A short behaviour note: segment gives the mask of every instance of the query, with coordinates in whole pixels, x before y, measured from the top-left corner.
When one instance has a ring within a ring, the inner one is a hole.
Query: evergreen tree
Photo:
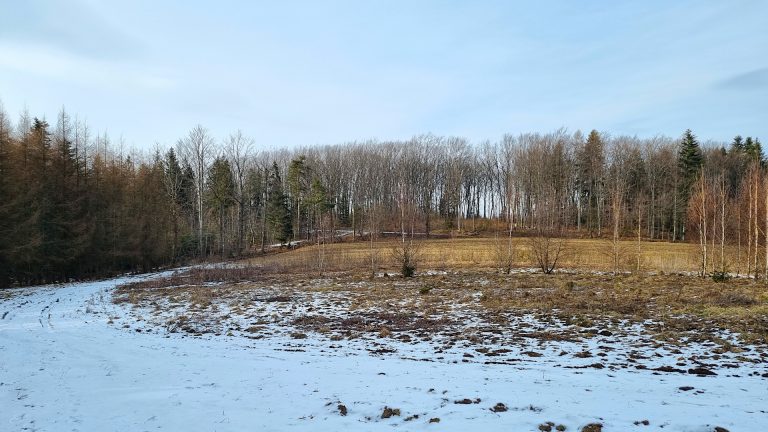
[[[595,231],[600,233],[601,217],[601,205],[604,177],[605,154],[604,143],[598,131],[592,129],[578,156],[578,180],[581,196],[586,204],[586,219],[588,228],[591,236]]]
[[[270,173],[269,182],[269,191],[267,215],[267,220],[272,230],[274,238],[282,244],[284,244],[292,237],[292,224],[289,206],[287,197],[283,190],[282,181],[277,163],[275,162]]]
[[[266,181],[268,177],[260,167],[252,167],[247,170],[244,192],[244,197],[247,211],[253,220],[253,241],[256,242],[255,233],[256,233],[255,226],[259,225],[261,235],[259,239],[262,247],[262,253],[264,251],[266,232],[266,220],[265,216],[266,210],[266,202],[267,186]]]
[[[226,211],[234,205],[235,186],[229,161],[222,157],[217,157],[211,165],[208,172],[207,187],[207,203],[217,212],[219,224],[219,234],[218,238],[221,256],[224,256],[225,252],[224,224]]]
[[[330,196],[326,188],[318,178],[315,178],[312,182],[308,199],[308,203],[318,221],[320,218],[330,210],[334,208],[334,205]]]
[[[156,155],[152,164],[141,164],[138,169],[134,185],[134,195],[138,198],[132,202],[131,213],[135,218],[134,231],[131,236],[137,239],[137,246],[135,260],[135,265],[139,265],[143,271],[149,271],[174,258],[173,254],[175,238],[169,234],[172,230],[172,207],[175,203],[169,203],[163,194],[156,192],[163,189],[164,175],[164,165],[159,155]]]
[[[302,216],[306,217],[303,210],[305,196],[309,188],[309,179],[310,169],[306,162],[306,157],[302,155],[291,161],[288,169],[287,180],[292,206],[291,210],[295,217],[293,232],[294,236],[301,236]]]
[[[691,189],[701,170],[703,159],[700,145],[692,131],[688,128],[685,132],[681,141],[678,156],[678,164],[679,176],[677,205],[674,211],[678,214],[677,221],[680,228],[681,238],[685,239],[685,222],[687,219],[687,204],[691,193]]]
[[[684,134],[680,146],[678,164],[685,188],[687,190],[699,174],[703,162],[701,149],[698,140],[689,128]]]
[[[744,144],[743,139],[740,135],[736,135],[733,140],[730,148],[731,152],[740,153],[744,151]]]
[[[170,214],[172,227],[172,256],[174,259],[178,258],[178,249],[180,240],[181,210],[183,204],[182,200],[183,196],[183,172],[173,147],[166,152],[162,165],[164,190],[168,199],[168,206],[170,210]]]
[[[764,157],[762,149],[761,144],[757,138],[747,137],[744,143],[743,152],[746,154],[750,161],[754,161],[762,164],[764,160]]]

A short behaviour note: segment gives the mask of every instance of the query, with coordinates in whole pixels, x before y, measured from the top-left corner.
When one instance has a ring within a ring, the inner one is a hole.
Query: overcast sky
[[[547,132],[564,126],[572,131],[596,129],[645,137],[663,134],[676,137],[689,127],[701,138],[728,141],[736,134],[768,137],[768,1],[566,1],[553,2],[465,1],[267,1],[64,1],[0,0],[0,100],[14,119],[25,106],[32,115],[53,118],[61,106],[87,120],[94,130],[107,130],[113,138],[123,134],[128,144],[140,148],[172,144],[199,122],[220,138],[239,128],[255,138],[261,148],[337,143],[363,139],[404,139],[418,133],[465,136],[473,141],[500,138],[504,133]]]

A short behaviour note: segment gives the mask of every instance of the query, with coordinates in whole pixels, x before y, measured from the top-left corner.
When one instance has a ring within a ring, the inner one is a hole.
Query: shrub
[[[730,292],[719,293],[715,300],[715,304],[722,307],[744,307],[753,306],[759,303],[758,299],[749,293],[745,292],[734,291]]]
[[[392,250],[392,256],[401,269],[401,275],[404,277],[409,278],[414,276],[416,270],[419,253],[419,249],[415,243],[411,240],[409,240],[397,244]]]
[[[721,283],[726,282],[731,279],[731,275],[726,271],[716,271],[711,274],[711,277],[714,282]]]

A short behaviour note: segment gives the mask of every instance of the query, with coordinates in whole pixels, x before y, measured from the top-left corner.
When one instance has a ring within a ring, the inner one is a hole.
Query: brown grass
[[[584,272],[563,272],[547,275],[540,273],[516,273],[508,275],[487,269],[465,269],[446,274],[422,275],[409,279],[394,276],[370,278],[367,273],[350,271],[327,274],[321,279],[299,271],[268,273],[262,268],[250,272],[231,269],[231,282],[225,271],[196,271],[146,283],[124,285],[118,288],[115,302],[156,305],[161,297],[172,303],[187,305],[189,313],[202,313],[224,302],[234,311],[244,309],[254,302],[294,302],[311,292],[337,295],[334,302],[346,311],[342,316],[331,319],[322,315],[295,316],[289,322],[296,327],[325,333],[331,332],[350,334],[375,331],[383,335],[406,331],[426,334],[461,324],[461,317],[455,315],[455,310],[477,310],[489,322],[504,324],[508,313],[535,313],[543,319],[556,318],[565,322],[588,328],[596,322],[641,321],[650,319],[657,323],[650,326],[661,338],[673,340],[679,332],[694,332],[694,337],[712,340],[724,329],[741,333],[746,340],[768,343],[768,288],[764,282],[743,278],[733,279],[726,283],[717,283],[708,278],[674,274],[622,274],[617,276]],[[541,338],[569,338],[559,332]],[[214,274],[216,282],[228,281],[220,284],[208,284]]]
[[[124,285],[118,288],[114,301],[157,306],[161,298],[173,304],[188,304],[190,313],[202,313],[224,302],[234,311],[246,310],[252,302],[298,302],[305,293],[319,292],[336,295],[334,302],[346,311],[342,318],[329,319],[320,315],[294,316],[289,324],[308,330],[350,334],[375,331],[384,336],[404,331],[431,332],[461,324],[455,310],[477,310],[489,321],[503,325],[509,313],[535,313],[543,319],[556,319],[589,328],[596,322],[641,321],[650,319],[657,323],[649,326],[663,340],[674,340],[679,332],[710,340],[717,338],[722,328],[741,333],[746,340],[768,344],[768,286],[764,281],[744,278],[734,278],[725,283],[678,273],[696,271],[695,245],[644,242],[641,257],[644,271],[614,275],[585,270],[611,270],[612,260],[605,253],[606,242],[594,240],[571,240],[563,265],[571,270],[549,275],[525,272],[508,275],[499,273],[494,240],[485,237],[423,241],[420,247],[420,263],[416,278],[408,279],[397,276],[371,277],[369,243],[344,243],[327,246],[323,278],[318,278],[314,265],[316,249],[312,247],[251,259],[246,268],[223,268],[195,269],[162,279]],[[532,267],[530,252],[524,239],[516,239],[516,267]],[[376,270],[395,275],[399,272],[398,262],[380,260]],[[393,243],[383,242],[374,244],[381,256],[386,256]],[[541,338],[561,339],[571,337],[561,333],[541,334]],[[445,274],[426,274],[425,269],[449,269]],[[172,323],[178,327],[189,323]]]
[[[499,267],[498,240],[486,237],[463,237],[465,238],[417,240],[419,247],[419,269],[441,269],[494,268]],[[399,272],[398,264],[390,256],[396,240],[375,241],[373,250],[367,242],[348,242],[325,245],[324,269],[332,271],[355,270],[371,271],[371,253],[375,256],[376,270]],[[645,241],[641,243],[640,260],[642,270],[669,273],[698,271],[697,246],[693,244]],[[605,271],[613,271],[613,262],[609,252],[611,245],[607,240],[585,239],[570,239],[558,268],[583,269]],[[317,246],[312,245],[291,251],[249,259],[250,263],[261,265],[278,265],[290,271],[313,272],[317,267]],[[527,238],[513,238],[514,254],[512,261],[514,267],[535,267],[536,263]],[[632,241],[621,241],[623,271],[635,270],[637,265],[637,243]]]
[[[763,282],[749,279],[735,279],[726,284],[716,283],[710,279],[678,275],[633,275],[605,276],[590,274],[560,274],[555,275],[529,274],[513,276],[507,280],[498,277],[488,288],[483,289],[482,304],[489,310],[502,311],[512,309],[534,310],[545,313],[553,311],[561,317],[591,316],[604,318],[627,319],[635,321],[650,319],[656,320],[673,329],[686,330],[692,327],[715,331],[720,327],[743,333],[763,341],[768,340],[768,289]]]

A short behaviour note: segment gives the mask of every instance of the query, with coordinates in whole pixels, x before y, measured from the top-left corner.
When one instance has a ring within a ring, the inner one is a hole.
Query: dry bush
[[[563,256],[566,249],[566,239],[561,237],[557,237],[546,235],[529,237],[529,243],[537,264],[540,269],[546,274],[551,274],[558,265],[560,260]]]
[[[494,245],[493,252],[497,267],[501,273],[511,274],[515,261],[516,249],[516,245],[511,236],[503,238],[497,236],[494,240]]]
[[[637,259],[636,250],[633,250],[632,245],[622,242],[618,242],[611,240],[605,240],[599,249],[599,251],[605,258],[609,262],[607,267],[615,275],[629,268],[631,268],[633,261]]]
[[[392,247],[391,254],[393,261],[399,266],[402,277],[413,277],[415,273],[419,259],[421,258],[421,249],[420,244],[410,239],[406,241],[399,242]]]

